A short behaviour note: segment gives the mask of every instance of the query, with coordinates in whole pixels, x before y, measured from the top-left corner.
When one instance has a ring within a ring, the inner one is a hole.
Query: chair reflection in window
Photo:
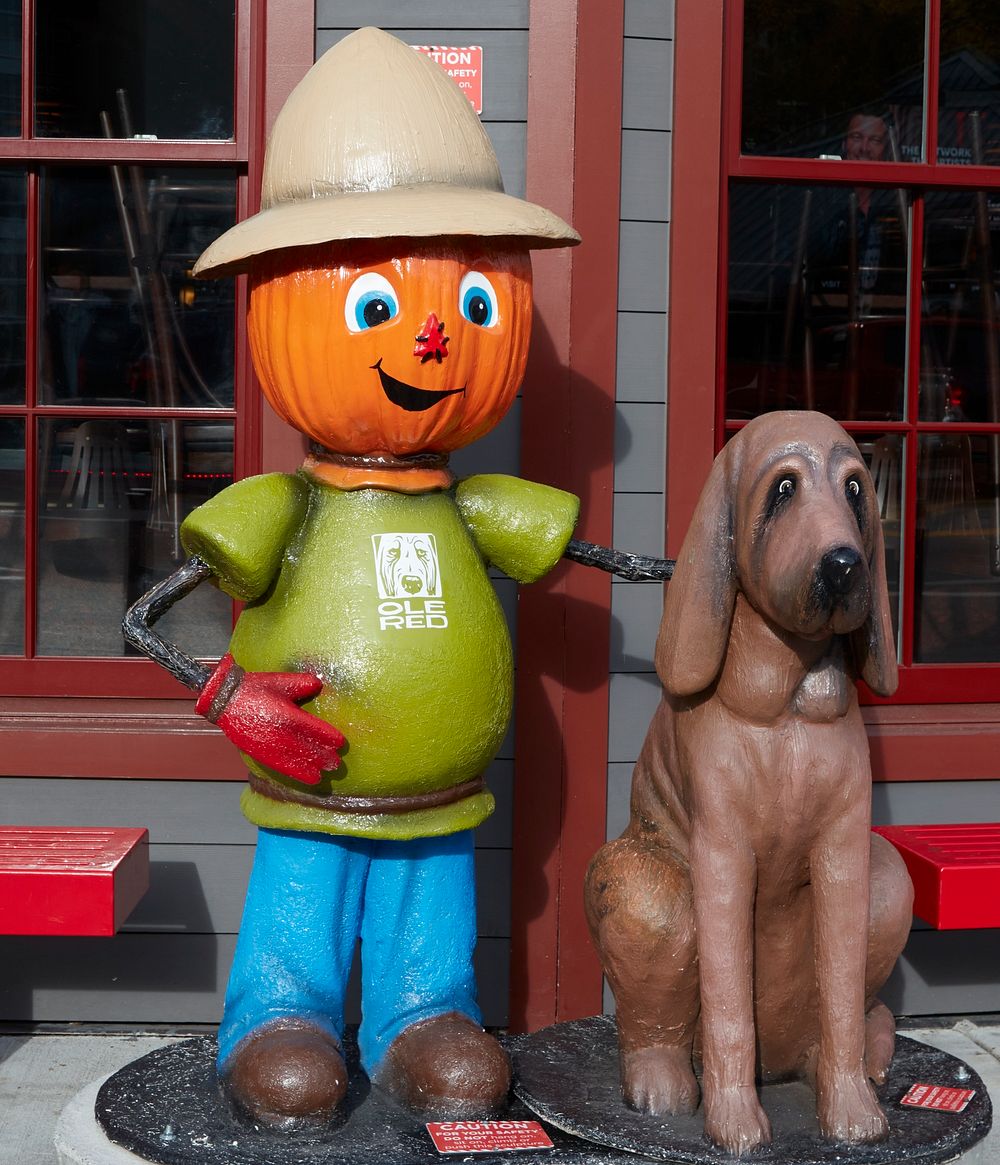
[[[48,310],[42,348],[42,400],[59,405],[229,409],[233,404],[233,289],[209,284],[196,290],[188,270],[205,243],[235,218],[235,180],[213,171],[155,170],[114,164],[102,172],[50,171],[47,180],[53,204],[47,215],[49,242],[68,244],[44,247]],[[183,447],[193,425],[179,420],[140,421],[137,417],[114,426],[89,424],[82,442],[68,428],[53,429],[41,457],[57,471],[71,441],[69,474],[77,477],[80,458],[102,440],[110,442],[101,456],[90,454],[91,464],[117,457],[128,480],[127,498],[173,563],[182,557],[178,533],[183,514],[184,475],[203,454]],[[112,519],[106,506],[94,504],[96,493],[76,497],[74,519],[84,521],[88,511],[95,524],[94,538],[101,539],[100,525]],[[122,132],[116,133],[108,112],[100,114],[106,138],[131,138],[133,133],[126,95],[118,91],[118,114]],[[217,423],[218,450],[231,452],[231,421]],[[50,483],[46,508],[66,510],[69,499]],[[70,208],[82,190],[87,211],[75,222]],[[110,235],[116,218],[121,242],[117,253]],[[202,438],[212,425],[200,424]]]

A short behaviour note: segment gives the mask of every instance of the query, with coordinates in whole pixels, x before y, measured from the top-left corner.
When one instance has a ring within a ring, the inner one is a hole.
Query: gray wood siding
[[[239,813],[240,783],[9,778],[1,786],[4,822],[35,825],[145,825],[150,831],[150,889],[117,936],[111,939],[0,937],[0,1021],[218,1022],[254,852],[255,831]],[[510,921],[510,799],[513,762],[499,759],[490,769],[490,782],[498,797],[498,811],[477,837],[476,865],[479,894],[480,949],[477,955],[482,1003],[493,1025],[505,1022]],[[348,1018],[359,1018],[355,986]]]
[[[669,178],[672,109],[673,49],[673,4],[651,0],[625,0],[617,360],[613,539],[616,548],[655,555],[664,553],[664,532],[667,375],[668,250],[670,209]],[[662,605],[663,589],[659,584],[638,584],[615,580],[612,586],[607,836],[617,836],[627,820],[629,777],[659,692],[651,659]]]

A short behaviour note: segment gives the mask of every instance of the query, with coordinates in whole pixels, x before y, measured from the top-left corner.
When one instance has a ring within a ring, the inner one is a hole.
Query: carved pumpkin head
[[[250,283],[249,332],[254,363],[269,402],[283,419],[330,451],[352,455],[446,453],[471,443],[494,427],[510,407],[524,373],[531,323],[531,268],[528,252],[493,239],[451,239],[421,241],[410,239],[360,240],[271,252],[254,258]]]

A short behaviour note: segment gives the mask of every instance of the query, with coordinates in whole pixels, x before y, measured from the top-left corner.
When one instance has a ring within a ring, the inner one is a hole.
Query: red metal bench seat
[[[978,824],[881,826],[874,829],[899,849],[915,886],[914,914],[939,930],[1000,927],[1000,823]]]
[[[0,934],[15,935],[113,936],[146,891],[149,883],[148,830],[140,828],[67,828],[0,826]]]

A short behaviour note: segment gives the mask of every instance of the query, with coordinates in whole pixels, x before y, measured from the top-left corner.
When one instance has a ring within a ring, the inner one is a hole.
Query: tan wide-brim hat
[[[194,266],[196,275],[219,276],[247,271],[253,256],[279,249],[361,238],[470,236],[515,238],[529,248],[565,247],[581,241],[572,227],[544,208],[504,193],[497,159],[490,140],[466,96],[433,60],[377,28],[363,28],[346,37],[320,58],[293,91],[275,121],[265,155],[260,212],[230,229],[209,247]]]

